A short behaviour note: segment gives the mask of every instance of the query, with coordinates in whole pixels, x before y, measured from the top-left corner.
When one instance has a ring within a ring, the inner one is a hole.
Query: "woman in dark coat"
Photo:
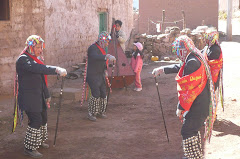
[[[204,35],[205,39],[206,45],[204,49],[203,48],[203,53],[209,65],[211,72],[212,79],[214,84],[215,93],[217,98],[216,99],[216,107],[214,108],[213,109],[214,115],[213,113],[214,118],[214,122],[217,119],[217,106],[220,101],[221,104],[223,109],[224,109],[224,105],[223,82],[223,56],[222,52],[221,47],[218,40],[219,40],[219,34],[216,28],[209,28],[206,30],[205,37]]]
[[[65,76],[68,72],[63,68],[52,66],[45,65],[42,61],[42,56],[44,45],[43,39],[39,36],[35,35],[32,35],[27,39],[25,48],[22,52],[17,60],[16,65],[16,69],[18,80],[18,86],[19,84],[18,93],[18,102],[20,110],[25,112],[27,115],[29,120],[26,135],[24,141],[24,150],[25,154],[35,158],[42,157],[42,154],[37,151],[40,145],[45,148],[49,148],[48,144],[44,143],[47,139],[47,105],[49,105],[50,99],[50,95],[47,86],[47,75],[54,75],[58,74],[61,76]]]
[[[102,118],[106,118],[106,113],[105,115],[107,102],[106,91],[106,84],[105,75],[107,67],[106,62],[107,64],[107,60],[112,61],[116,60],[116,58],[110,54],[106,54],[105,49],[108,45],[108,44],[111,39],[110,35],[106,32],[103,32],[99,34],[98,41],[91,45],[88,49],[88,60],[87,73],[87,77],[86,79],[91,89],[92,94],[88,102],[88,119],[92,121],[96,121],[96,117],[97,115]]]

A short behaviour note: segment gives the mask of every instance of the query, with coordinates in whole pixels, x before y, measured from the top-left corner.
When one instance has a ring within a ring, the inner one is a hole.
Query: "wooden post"
[[[137,32],[139,35],[139,20],[140,16],[138,12],[138,32]]]
[[[227,40],[230,41],[232,40],[232,0],[228,0],[228,6],[227,21]]]
[[[163,10],[162,13],[162,18],[161,29],[161,33],[163,33],[163,28],[164,30],[163,26],[164,28],[165,15],[165,10]]]
[[[148,36],[149,34],[150,29],[149,26],[150,24],[149,23],[150,21],[148,17]]]
[[[184,10],[182,10],[182,14],[183,22],[183,29],[187,28],[186,27],[186,23],[185,14]]]

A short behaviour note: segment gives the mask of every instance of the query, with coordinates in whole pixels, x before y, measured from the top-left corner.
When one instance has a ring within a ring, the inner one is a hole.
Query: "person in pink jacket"
[[[144,57],[142,52],[143,48],[143,45],[139,42],[135,43],[134,42],[133,52],[131,60],[131,65],[133,70],[135,74],[135,86],[134,90],[137,91],[141,91],[142,89],[141,78],[140,76],[143,64],[143,57]]]

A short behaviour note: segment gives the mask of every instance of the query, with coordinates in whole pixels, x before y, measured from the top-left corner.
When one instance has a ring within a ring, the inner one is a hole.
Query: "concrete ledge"
[[[74,102],[80,101],[81,99],[82,93],[82,89],[76,88],[65,87],[64,89],[63,87],[63,99],[66,100],[70,100]],[[53,88],[55,89],[51,89],[51,94],[52,98],[59,98],[60,94],[60,88]]]

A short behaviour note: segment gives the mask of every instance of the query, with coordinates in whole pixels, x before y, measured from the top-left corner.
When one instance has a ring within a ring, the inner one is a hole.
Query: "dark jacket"
[[[211,46],[207,51],[208,60],[214,60],[218,59],[221,53],[221,49],[219,45],[215,44]]]
[[[208,81],[205,87],[202,92],[198,95],[192,104],[192,105],[187,115],[186,114],[186,118],[197,118],[201,117],[206,118],[208,115],[210,100],[210,94],[209,90]],[[187,57],[186,62],[184,69],[183,76],[188,75],[196,71],[200,68],[201,64],[201,63],[197,57],[193,54],[192,53]],[[178,72],[181,66],[179,65],[181,64],[177,64],[175,65],[165,66],[164,69],[165,74],[176,73]],[[183,110],[182,106],[178,103],[178,109],[179,109]]]
[[[104,74],[106,69],[106,63],[105,56],[107,55],[103,55],[100,50],[96,45],[97,44],[92,44],[88,49],[88,58],[87,75],[87,80],[90,77],[95,77],[93,76]]]
[[[16,69],[18,76],[18,82],[19,86],[18,93],[18,100],[20,109],[24,111],[31,112],[42,112],[42,109],[47,107],[46,106],[45,99],[50,97],[50,95],[45,83],[45,80],[44,75],[56,74],[55,69],[56,71],[56,67],[52,66],[49,66],[36,63],[32,58],[25,54],[22,54],[18,59],[16,63]]]

